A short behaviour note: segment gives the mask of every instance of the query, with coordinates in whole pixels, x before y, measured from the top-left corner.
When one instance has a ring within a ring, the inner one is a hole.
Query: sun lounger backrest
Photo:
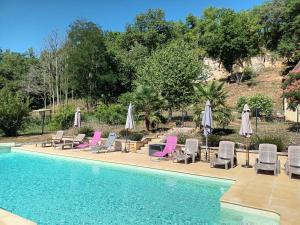
[[[171,153],[175,151],[177,143],[177,136],[168,136],[167,139],[166,144],[164,150],[165,153]]]
[[[228,159],[232,159],[234,156],[234,144],[235,146],[234,142],[228,141],[220,141],[219,145],[218,156],[219,158]]]
[[[292,166],[300,167],[300,146],[289,146],[288,149],[288,157],[289,165]]]
[[[59,130],[59,132],[58,130],[55,136],[55,139],[60,140],[63,138],[64,132],[63,130]]]
[[[85,137],[85,134],[79,134],[74,138],[74,142],[82,142]]]
[[[276,163],[277,159],[277,146],[273,144],[260,144],[259,147],[259,161],[263,163],[272,163],[272,164]]]
[[[186,139],[185,148],[186,153],[189,154],[194,154],[198,152],[198,140],[196,139]]]
[[[107,140],[105,144],[106,149],[107,148],[111,148],[113,145],[116,139],[117,135],[114,133],[109,133],[108,139]]]
[[[101,132],[97,131],[95,131],[93,137],[91,141],[90,146],[94,146],[98,144],[98,143],[101,139]]]

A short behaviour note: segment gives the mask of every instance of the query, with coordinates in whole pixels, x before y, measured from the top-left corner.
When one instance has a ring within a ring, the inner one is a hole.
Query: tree
[[[10,89],[14,91],[18,90],[21,86],[21,80],[22,82],[24,76],[28,71],[31,65],[35,64],[37,60],[33,55],[23,54],[14,52],[10,52],[8,50],[4,52],[0,52],[0,89],[5,87]]]
[[[261,33],[263,44],[266,48],[272,51],[277,51],[279,54],[287,59],[287,61],[296,61],[300,59],[300,49],[299,45],[300,41],[300,0],[273,0],[267,2],[260,6],[254,8],[251,13],[256,17],[259,18],[259,22],[262,28]]]
[[[106,97],[113,95],[118,81],[111,68],[108,59],[108,55],[104,40],[104,36],[102,31],[95,23],[78,20],[70,25],[70,29],[68,32],[68,43],[69,47],[67,63],[68,65],[68,71],[72,76],[72,85],[77,92],[78,96],[86,98],[88,108],[94,102],[102,95]]]
[[[213,114],[213,119],[217,121],[223,128],[229,124],[232,118],[231,111],[231,110],[226,104],[226,98],[228,97],[228,93],[224,90],[224,83],[219,83],[215,81],[213,81],[206,84],[196,84],[194,87],[195,91],[193,107],[194,111],[194,120],[196,124],[196,126],[200,126],[201,122],[201,118],[200,116],[202,112],[204,109],[206,101],[208,100],[210,101]]]
[[[288,103],[288,107],[293,110],[296,110],[300,102],[300,73],[295,73],[297,74],[291,73],[289,73],[285,79],[282,85],[283,91],[283,95],[282,97],[287,99]]]
[[[150,52],[160,46],[165,44],[172,39],[174,35],[172,28],[172,23],[166,21],[164,11],[160,9],[149,9],[146,13],[142,13],[137,15],[134,23],[127,26],[124,36],[122,44],[123,48],[130,49],[136,42],[146,47]]]
[[[260,28],[257,24],[256,18],[251,16],[248,12],[235,13],[232,9],[225,9],[209,8],[204,11],[204,16],[200,24],[200,38],[199,43],[205,50],[208,56],[221,62],[225,69],[231,74],[233,70],[233,65],[237,64],[242,67],[243,65],[243,61],[255,55],[259,52],[259,30]]]
[[[141,84],[152,87],[156,92],[160,93],[167,102],[167,107],[171,113],[173,109],[182,109],[188,105],[191,102],[194,91],[193,86],[194,82],[200,82],[206,79],[206,74],[202,73],[203,64],[198,58],[197,53],[192,48],[192,47],[180,40],[172,42],[165,47],[156,51],[146,60],[144,65],[140,68],[138,68],[138,77],[136,81],[137,84]]]
[[[133,103],[136,111],[139,112],[143,113],[144,118],[145,122],[145,126],[148,132],[150,130],[151,124],[151,118],[155,117],[160,110],[164,107],[165,101],[162,97],[159,92],[155,91],[151,86],[150,86],[141,85],[137,86],[134,92],[134,96]]]
[[[8,136],[16,136],[18,131],[21,129],[24,122],[24,119],[28,116],[29,112],[29,99],[24,98],[21,94],[17,92],[13,92],[6,88],[4,88],[0,90],[0,129]]]

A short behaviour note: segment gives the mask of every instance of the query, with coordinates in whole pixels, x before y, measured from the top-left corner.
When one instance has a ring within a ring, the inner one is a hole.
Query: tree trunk
[[[168,122],[170,122],[172,118],[172,110],[171,106],[168,110]]]
[[[146,113],[145,116],[145,126],[147,131],[150,131],[150,119],[148,113]]]
[[[55,84],[56,94],[57,104],[61,103],[60,102],[59,86],[59,82],[58,67],[58,59],[56,55],[55,62]]]

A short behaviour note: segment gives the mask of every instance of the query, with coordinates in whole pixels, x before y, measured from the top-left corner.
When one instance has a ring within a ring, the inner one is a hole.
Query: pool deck
[[[253,168],[247,169],[240,166],[245,161],[245,157],[244,153],[237,153],[239,165],[236,167],[228,170],[216,168],[210,168],[209,163],[203,162],[191,163],[186,165],[182,163],[173,163],[172,160],[152,161],[146,154],[138,153],[127,153],[115,152],[94,154],[89,151],[81,150],[83,151],[63,150],[55,149],[51,147],[47,148],[36,147],[35,145],[27,145],[20,148],[23,150],[34,152],[92,160],[137,166],[172,171],[218,178],[228,179],[236,181],[226,193],[222,196],[221,201],[224,202],[268,211],[276,213],[280,215],[280,221],[282,225],[299,225],[300,217],[300,179],[290,179],[285,174],[283,168],[286,158],[285,156],[280,156],[281,166],[281,173],[277,176],[262,174],[256,174]],[[254,165],[254,161],[257,156],[256,154],[250,154],[250,163]],[[0,219],[0,225],[9,223],[2,223],[2,219]],[[28,225],[34,223],[21,223]]]

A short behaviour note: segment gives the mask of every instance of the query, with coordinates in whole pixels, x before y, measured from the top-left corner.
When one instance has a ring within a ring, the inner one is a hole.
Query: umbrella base
[[[240,165],[244,168],[253,168],[253,166],[248,164]]]

